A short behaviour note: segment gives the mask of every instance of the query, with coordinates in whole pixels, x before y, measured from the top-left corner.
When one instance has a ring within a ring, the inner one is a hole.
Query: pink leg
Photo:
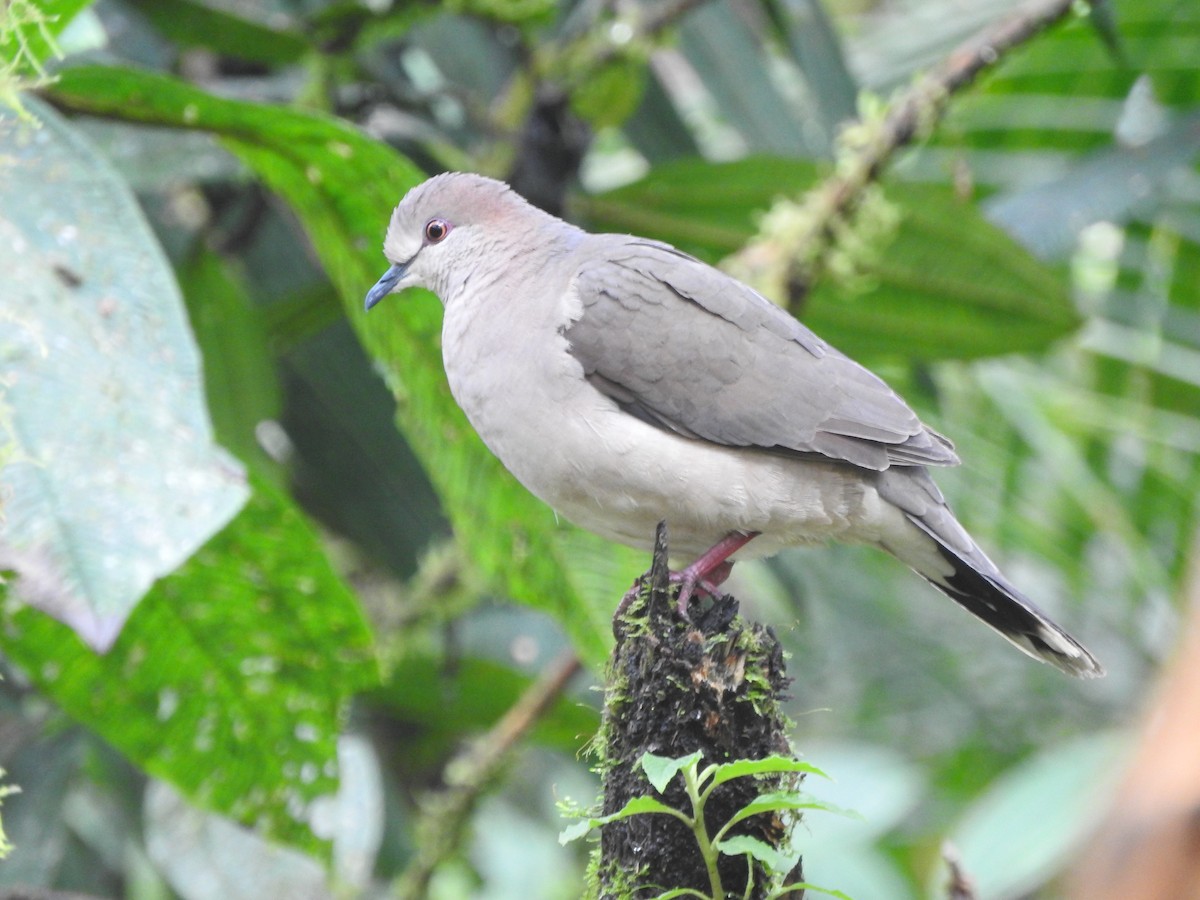
[[[686,618],[688,604],[697,587],[710,594],[714,594],[717,587],[727,579],[734,565],[728,558],[743,547],[760,533],[731,532],[692,563],[682,570],[671,574],[671,581],[682,584],[677,604],[679,613]]]

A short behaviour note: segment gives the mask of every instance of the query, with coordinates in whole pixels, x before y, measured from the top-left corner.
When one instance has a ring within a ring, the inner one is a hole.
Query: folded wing
[[[573,280],[580,312],[563,332],[590,383],[631,415],[688,437],[730,446],[753,447],[792,454],[817,455],[876,470],[895,465],[953,465],[959,461],[949,440],[927,427],[883,381],[824,342],[792,317],[749,287],[666,244],[603,234],[592,239],[599,243]]]

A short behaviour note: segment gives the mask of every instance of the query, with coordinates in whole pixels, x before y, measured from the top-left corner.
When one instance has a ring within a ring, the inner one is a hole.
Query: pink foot
[[[682,571],[670,573],[670,581],[681,585],[677,606],[680,615],[687,619],[688,605],[697,588],[710,595],[715,595],[718,587],[728,578],[734,564],[728,558],[752,540],[760,532],[731,532]]]

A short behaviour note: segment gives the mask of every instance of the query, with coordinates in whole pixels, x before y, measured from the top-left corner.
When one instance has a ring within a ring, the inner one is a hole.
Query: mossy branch
[[[759,234],[725,262],[725,268],[765,293],[794,307],[803,301],[812,285],[831,268],[829,263],[848,240],[854,242],[856,228],[866,227],[868,231],[886,227],[888,210],[875,181],[901,148],[928,135],[942,119],[952,96],[973,83],[982,72],[996,65],[1005,55],[1069,15],[1076,6],[1075,0],[1038,0],[989,25],[953,50],[939,66],[922,76],[884,108],[864,97],[858,121],[847,126],[840,135],[834,174],[800,199],[779,199],[765,217]]]

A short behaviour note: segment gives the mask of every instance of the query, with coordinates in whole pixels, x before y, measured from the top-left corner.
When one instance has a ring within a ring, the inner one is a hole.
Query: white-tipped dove
[[[951,442],[924,424],[884,382],[830,346],[775,304],[722,272],[662,242],[624,235],[590,234],[532,206],[503,183],[470,173],[436,175],[408,192],[393,214],[383,248],[391,266],[365,298],[368,311],[390,293],[414,286],[431,288],[445,305],[442,354],[451,392],[482,439],[524,486],[568,519],[609,539],[648,550],[658,521],[668,521],[673,550],[697,559],[680,573],[682,610],[695,588],[712,591],[737,559],[768,556],[785,547],[834,539],[873,545],[892,554],[1025,652],[1082,678],[1104,674],[1095,658],[1009,583],[956,520],[926,468],[958,464]]]

